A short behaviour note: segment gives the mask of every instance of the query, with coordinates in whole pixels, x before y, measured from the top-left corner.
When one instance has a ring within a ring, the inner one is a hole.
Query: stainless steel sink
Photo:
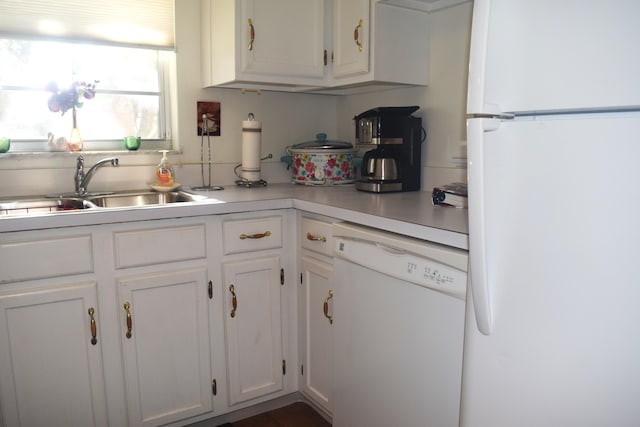
[[[76,196],[71,193],[48,196],[19,197],[8,199],[0,199],[0,216],[9,215],[23,215],[72,211],[86,209],[138,207],[142,206],[161,205],[186,202],[206,201],[207,197],[188,193],[183,191],[160,192],[140,190],[138,191],[125,191],[106,194],[89,194],[85,196]]]
[[[130,207],[154,205],[160,205],[184,202],[191,202],[204,200],[207,197],[192,194],[181,191],[164,192],[144,191],[135,191],[131,192],[119,192],[112,194],[91,197],[93,196],[86,197],[87,201],[94,204],[98,207],[108,208],[123,207]]]
[[[68,197],[61,197],[57,198],[41,197],[28,197],[0,200],[0,215],[22,215],[55,212],[75,211],[76,210],[96,207],[82,198]]]

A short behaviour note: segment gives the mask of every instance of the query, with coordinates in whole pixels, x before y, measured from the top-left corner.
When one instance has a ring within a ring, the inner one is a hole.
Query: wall
[[[270,153],[275,157],[263,163],[262,176],[270,183],[289,181],[289,173],[279,160],[288,145],[311,139],[318,131],[326,132],[329,137],[354,141],[353,116],[369,108],[390,105],[421,105],[419,114],[427,125],[428,139],[423,149],[424,178],[422,188],[427,191],[435,184],[465,179],[466,172],[457,158],[465,154],[464,116],[468,47],[472,3],[465,3],[434,12],[431,17],[430,64],[430,85],[425,88],[405,88],[347,96],[270,92],[244,94],[236,89],[200,88],[200,0],[181,0],[176,3],[176,68],[177,108],[175,112],[174,136],[181,149],[170,157],[176,167],[177,181],[189,185],[202,185],[199,161],[201,140],[196,131],[196,104],[197,100],[221,102],[221,137],[211,137],[213,165],[213,184],[234,185],[233,169],[241,160],[241,123],[251,111],[263,124],[263,157]],[[0,160],[0,197],[30,194],[45,194],[72,191],[76,153],[48,153],[36,155],[13,155]],[[106,167],[97,173],[90,187],[92,191],[144,188],[153,180],[154,167],[159,159],[158,153],[118,153],[121,165],[117,168]],[[88,166],[108,154],[84,153]]]

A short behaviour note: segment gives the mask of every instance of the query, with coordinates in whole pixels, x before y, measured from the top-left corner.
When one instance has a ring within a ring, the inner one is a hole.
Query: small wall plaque
[[[197,101],[197,136],[205,135],[216,136],[221,136],[221,104],[217,102]],[[203,128],[203,115],[205,115],[207,124],[206,129]]]

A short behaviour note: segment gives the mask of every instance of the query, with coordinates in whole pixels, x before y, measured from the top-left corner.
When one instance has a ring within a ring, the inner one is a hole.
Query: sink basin
[[[53,198],[43,197],[27,197],[25,198],[16,198],[4,200],[0,200],[0,216],[5,215],[22,215],[44,213],[55,212],[74,211],[80,209],[86,209],[96,207],[82,198],[70,197]]]
[[[0,216],[11,215],[24,215],[57,212],[72,211],[82,209],[133,207],[170,204],[184,202],[205,201],[207,197],[188,193],[183,191],[160,192],[141,190],[139,191],[129,191],[110,193],[91,194],[84,196],[75,196],[70,193],[48,196],[41,196],[19,197],[8,199],[0,199]]]
[[[98,207],[108,208],[123,207],[130,207],[154,205],[160,205],[184,202],[202,201],[207,197],[187,193],[182,191],[163,192],[143,191],[134,191],[132,192],[120,192],[112,194],[92,197],[87,197],[86,200]]]

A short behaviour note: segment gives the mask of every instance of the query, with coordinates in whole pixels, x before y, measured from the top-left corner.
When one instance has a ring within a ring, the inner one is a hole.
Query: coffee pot
[[[383,147],[368,151],[364,154],[362,162],[362,177],[370,180],[387,181],[394,181],[398,179],[397,161],[390,152]]]

